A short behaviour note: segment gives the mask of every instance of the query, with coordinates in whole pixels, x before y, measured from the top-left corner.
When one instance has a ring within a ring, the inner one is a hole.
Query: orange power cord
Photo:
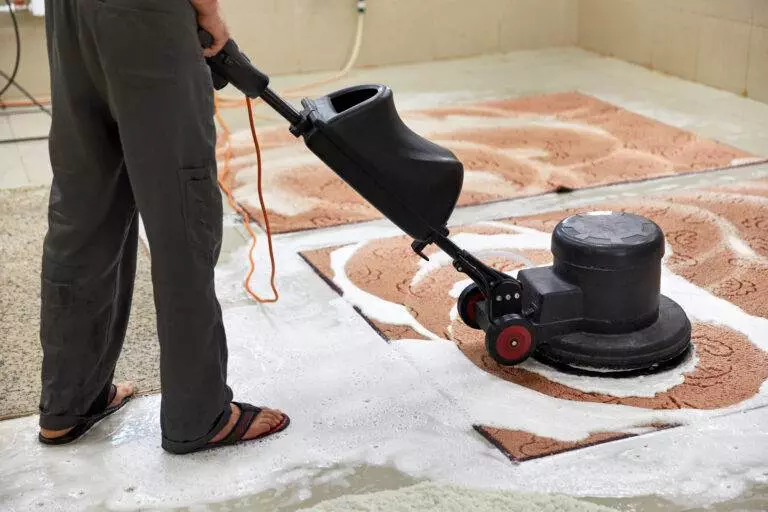
[[[36,103],[26,100],[19,100],[17,101],[0,101],[0,109],[3,109],[15,107],[29,107],[36,106]],[[38,100],[38,103],[45,105],[49,105],[51,102],[49,98],[47,98]]]
[[[244,227],[251,237],[251,244],[249,254],[249,271],[245,280],[245,289],[254,300],[260,303],[273,303],[278,301],[279,295],[275,282],[276,274],[276,266],[273,248],[271,228],[262,190],[262,157],[255,126],[254,118],[274,120],[272,117],[255,115],[252,101],[249,97],[244,100],[237,98],[215,95],[215,114],[223,134],[221,139],[224,146],[224,162],[220,170],[218,181],[220,187],[225,194],[229,204],[240,216]],[[257,244],[257,235],[251,224],[252,217],[235,199],[232,191],[228,184],[230,169],[230,162],[233,156],[231,141],[231,132],[220,111],[221,109],[242,107],[247,106],[251,133],[257,157],[257,185],[260,207],[263,216],[271,266],[270,284],[274,297],[269,299],[262,298],[251,289],[250,280],[255,270],[254,251]],[[308,90],[337,81],[348,75],[356,63],[360,53],[363,37],[365,15],[367,8],[365,0],[358,0],[357,5],[358,15],[356,33],[352,51],[344,67],[333,76],[284,91],[283,96],[294,97]]]
[[[232,190],[228,183],[230,169],[229,165],[232,157],[231,132],[220,111],[217,97],[215,103],[215,115],[223,133],[222,141],[225,147],[224,162],[219,174],[218,181],[220,187],[225,194],[229,204],[240,216],[244,227],[251,237],[251,245],[249,251],[249,271],[245,279],[244,285],[249,296],[259,303],[276,303],[279,299],[279,294],[276,285],[276,264],[273,247],[271,230],[267,210],[263,196],[262,177],[263,173],[261,151],[255,126],[253,109],[251,100],[247,98],[245,102],[248,112],[251,133],[255,148],[257,160],[257,188],[261,211],[263,216],[271,267],[270,284],[274,298],[264,298],[260,296],[251,289],[250,282],[255,269],[254,251],[257,244],[257,235],[251,224],[252,218],[245,208],[236,201]]]

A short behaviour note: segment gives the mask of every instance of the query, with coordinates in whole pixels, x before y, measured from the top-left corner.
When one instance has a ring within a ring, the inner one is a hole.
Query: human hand
[[[197,20],[199,27],[208,32],[213,37],[213,42],[210,47],[204,49],[204,55],[206,58],[215,56],[221,51],[230,38],[229,30],[224,21],[219,8],[219,4],[217,0],[192,0],[192,4],[197,12]]]

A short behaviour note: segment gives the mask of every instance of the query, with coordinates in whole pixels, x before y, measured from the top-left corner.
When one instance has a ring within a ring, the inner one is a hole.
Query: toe
[[[271,411],[261,413],[257,418],[257,420],[262,422],[267,423],[271,426],[277,425],[281,420],[283,416],[279,415],[272,411]]]
[[[274,428],[278,426],[284,421],[285,417],[285,415],[281,414],[276,414],[272,413],[268,418],[268,421],[270,425],[271,428]]]
[[[284,416],[283,414],[271,409],[263,409],[257,416],[246,434],[245,439],[250,439],[265,434],[279,426],[284,420]]]
[[[135,394],[135,385],[131,382],[116,384],[116,393],[114,398],[110,404],[110,407],[114,407],[118,405],[128,398]]]
[[[271,419],[278,418],[282,417],[282,413],[279,412],[274,410],[265,410],[261,412],[262,417]]]
[[[124,383],[120,383],[116,385],[118,395],[125,397],[132,396],[135,392],[135,384],[132,382],[126,382]]]
[[[277,415],[279,416],[274,416],[270,417],[270,424],[273,428],[277,426],[283,421],[284,417],[283,415]]]

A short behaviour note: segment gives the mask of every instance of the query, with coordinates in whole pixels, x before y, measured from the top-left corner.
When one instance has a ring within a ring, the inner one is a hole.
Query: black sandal
[[[74,442],[88,432],[92,427],[105,418],[121,409],[132,397],[133,395],[125,397],[118,405],[112,407],[108,407],[104,410],[75,425],[69,432],[61,436],[53,438],[49,438],[42,435],[42,432],[39,433],[38,438],[40,442],[47,445],[56,446],[68,444]],[[107,404],[111,403],[117,394],[117,387],[113,384],[111,387]]]
[[[223,439],[215,443],[207,443],[201,446],[192,448],[187,448],[180,445],[174,446],[169,451],[177,455],[193,453],[260,440],[283,431],[289,426],[291,421],[289,417],[283,413],[283,419],[281,423],[272,429],[254,438],[244,440],[243,438],[259,414],[263,409],[247,403],[234,402],[230,402],[240,409],[240,416],[229,434]],[[171,443],[166,442],[164,448],[169,449]]]

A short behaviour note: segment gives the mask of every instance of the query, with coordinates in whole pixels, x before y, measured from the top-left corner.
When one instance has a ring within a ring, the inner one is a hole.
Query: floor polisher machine
[[[451,242],[447,225],[462,190],[464,168],[451,151],[432,143],[409,129],[398,115],[390,88],[382,85],[363,85],[346,88],[316,99],[303,99],[300,112],[269,88],[269,77],[257,70],[231,39],[220,53],[208,60],[216,90],[231,84],[250,98],[259,98],[289,122],[292,135],[303,138],[306,146],[357,192],[414,240],[411,248],[425,260],[424,250],[433,243],[452,258],[455,269],[473,280],[457,301],[460,317],[468,326],[485,331],[487,353],[504,367],[518,364],[533,356],[548,364],[579,373],[626,375],[659,370],[681,361],[691,348],[691,323],[680,306],[660,293],[661,265],[666,243],[661,229],[649,219],[628,213],[598,212],[570,216],[558,224],[552,236],[553,266],[521,269],[516,278],[492,268]],[[211,47],[212,37],[202,29],[199,34],[203,47]]]

